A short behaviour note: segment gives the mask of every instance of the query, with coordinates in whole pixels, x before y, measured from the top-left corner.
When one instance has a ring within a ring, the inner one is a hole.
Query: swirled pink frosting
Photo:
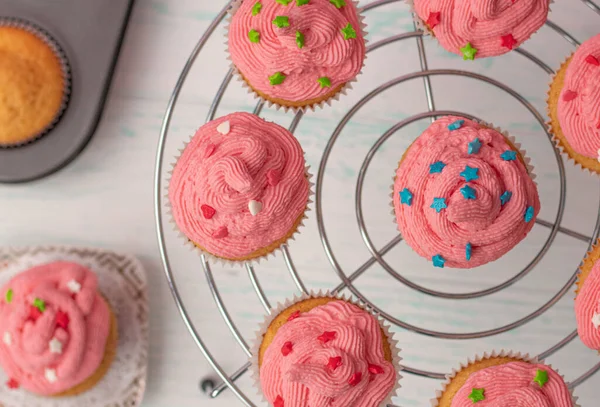
[[[103,359],[110,328],[110,312],[106,303],[98,293],[96,276],[89,270],[77,264],[66,262],[56,262],[35,267],[19,274],[2,288],[2,300],[0,304],[0,357],[0,363],[12,382],[34,393],[45,396],[61,393],[83,382],[97,370]],[[43,312],[33,306],[35,299],[43,301],[45,308]]]
[[[584,282],[575,300],[575,311],[577,322],[579,336],[583,343],[590,348],[596,350],[600,350],[600,262],[596,262]]]
[[[404,240],[421,256],[432,260],[436,256],[441,256],[445,267],[472,268],[498,259],[522,240],[532,228],[540,207],[537,189],[526,168],[501,133],[464,118],[449,115],[436,121],[410,146],[396,173],[393,199],[397,223]],[[477,169],[477,179],[469,180],[462,175],[467,166]],[[412,194],[412,201],[410,205],[401,202],[400,193],[406,189]],[[439,211],[431,207],[435,199],[444,199],[446,207]],[[462,188],[471,188],[475,195],[475,199],[466,199],[463,195]],[[452,131],[447,127],[460,120],[465,120],[461,128]],[[480,149],[469,154],[469,147],[478,138]],[[443,168],[438,172],[432,172],[431,167],[435,163],[443,163]],[[502,155],[507,152],[514,154],[512,160],[503,160]],[[511,194],[510,199],[503,204],[501,197],[507,192]],[[530,221],[525,221],[528,210],[532,211]],[[470,260],[467,259],[467,246],[470,242]]]
[[[452,400],[451,407],[472,407],[475,403],[469,397],[473,389],[484,389],[484,399],[476,403],[477,407],[573,407],[572,397],[562,377],[551,368],[543,364],[535,364],[524,362],[512,362],[506,364],[495,366],[480,370],[470,375],[465,384],[461,387]],[[541,387],[535,380],[539,370],[547,372],[549,380]]]
[[[288,235],[306,209],[309,193],[309,183],[306,176],[305,162],[301,146],[289,131],[280,126],[248,113],[234,113],[208,123],[200,128],[183,152],[174,169],[169,187],[169,197],[175,222],[184,235],[213,255],[233,260],[247,256],[260,249],[267,247]],[[252,215],[249,206],[252,201],[262,206],[258,213]],[[229,133],[223,134],[216,129],[224,123],[229,123]]]
[[[382,345],[382,335],[380,325],[374,317],[356,306],[343,301],[333,301],[304,313],[280,327],[274,339],[265,352],[260,371],[260,379],[263,392],[268,401],[274,406],[297,407],[378,407],[387,398],[394,387],[396,379],[396,373],[392,364],[385,360]]]
[[[571,147],[578,153],[591,158],[599,158],[600,152],[600,34],[582,44],[574,54],[567,68],[564,84],[558,103],[558,118],[563,133]]]
[[[270,97],[295,102],[302,102],[325,96],[337,87],[355,78],[360,72],[363,66],[366,51],[358,12],[351,0],[345,0],[344,5],[338,8],[328,0],[310,0],[307,4],[298,6],[294,0],[285,6],[273,0],[243,0],[240,7],[233,16],[229,30],[229,50],[232,61],[253,88]],[[279,71],[287,77],[280,85],[271,85],[268,77]],[[278,16],[288,17],[289,26],[278,28],[272,21]],[[349,23],[357,34],[355,38],[345,39],[342,31]],[[250,42],[248,35],[251,30],[255,30],[261,35],[258,43]],[[304,45],[300,49],[296,41],[297,31],[304,35]],[[323,77],[329,78],[330,86],[322,87],[317,80]],[[262,7],[258,15],[253,15],[252,10],[256,3],[261,3]]]
[[[414,0],[414,8],[419,18],[425,22],[433,29],[435,36],[446,50],[462,56],[461,49],[468,43],[478,50],[475,58],[479,58],[502,55],[517,47],[531,37],[547,20],[550,0]]]

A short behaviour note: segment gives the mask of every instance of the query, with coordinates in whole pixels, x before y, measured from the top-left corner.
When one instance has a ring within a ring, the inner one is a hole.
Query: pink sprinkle
[[[370,364],[369,363],[368,370],[371,374],[375,374],[375,375],[384,373],[384,369],[381,366]]]
[[[211,143],[206,146],[205,153],[205,158],[207,158],[211,156],[214,152],[216,150],[216,146],[215,145]]]
[[[327,331],[325,332],[317,338],[320,342],[324,344],[336,338],[336,332],[332,331]]]
[[[228,236],[228,230],[226,226],[222,226],[213,232],[212,237],[219,239],[224,238]]]
[[[328,361],[327,367],[333,371],[335,371],[338,367],[342,365],[342,358],[339,356],[335,357],[330,357]]]
[[[284,401],[281,396],[278,395],[275,400],[273,406],[276,407],[284,407]]]
[[[201,204],[201,210],[205,219],[210,219],[215,215],[216,211],[215,209],[208,205],[203,204],[202,206]]]
[[[293,343],[289,341],[287,342],[285,342],[281,349],[281,352],[284,357],[289,355],[292,352],[293,348]]]
[[[360,372],[356,372],[349,378],[348,383],[349,385],[353,387],[360,383],[360,382],[362,379],[362,373]]]
[[[596,66],[600,66],[600,61],[594,56],[590,54],[585,59],[586,62],[592,65]]]
[[[570,90],[566,90],[563,94],[563,95],[562,99],[567,102],[574,100],[577,97],[578,93]]]
[[[6,384],[9,389],[18,389],[20,386],[19,382],[17,382],[14,378],[10,378],[12,379],[8,380]]]
[[[299,317],[300,317],[300,311],[295,311],[288,317],[287,321],[289,322]]]
[[[69,318],[67,314],[59,310],[56,314],[55,321],[57,326],[65,330],[67,330],[70,322]]]
[[[280,181],[281,177],[281,173],[277,170],[271,169],[266,174],[268,182],[270,186],[276,186]]]

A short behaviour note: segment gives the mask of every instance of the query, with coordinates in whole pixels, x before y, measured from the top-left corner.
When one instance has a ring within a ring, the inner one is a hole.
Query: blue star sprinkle
[[[471,243],[467,243],[465,249],[466,260],[469,261],[470,261],[472,253],[472,247]]]
[[[478,168],[474,168],[467,165],[464,171],[459,174],[460,176],[464,177],[465,181],[469,182],[473,180],[479,179],[478,172]]]
[[[531,206],[529,206],[526,211],[524,216],[525,222],[529,222],[533,219],[534,213],[534,208]]]
[[[512,161],[516,159],[517,154],[516,152],[511,150],[506,150],[508,151],[503,152],[500,157],[505,161]]]
[[[482,146],[480,141],[479,138],[475,138],[473,141],[468,144],[468,154],[475,154],[479,153],[481,146]]]
[[[501,204],[504,205],[508,202],[509,202],[512,196],[512,192],[508,191],[506,191],[500,196]]]
[[[405,204],[409,206],[413,205],[412,204],[412,202],[413,194],[406,188],[404,188],[399,194],[400,196],[401,204]]]
[[[430,169],[429,173],[431,174],[436,173],[441,173],[446,164],[441,161],[438,161],[430,165]]]
[[[448,125],[448,129],[451,131],[457,130],[461,128],[465,122],[464,120],[458,120]]]
[[[465,185],[464,187],[460,189],[461,192],[463,196],[466,200],[475,200],[476,198],[476,193],[475,189],[474,189],[468,185]]]
[[[437,213],[440,213],[442,209],[447,208],[446,199],[447,198],[434,198],[432,205],[430,207],[436,210]]]
[[[438,254],[432,257],[433,265],[434,267],[443,268],[444,268],[445,260],[442,256]]]

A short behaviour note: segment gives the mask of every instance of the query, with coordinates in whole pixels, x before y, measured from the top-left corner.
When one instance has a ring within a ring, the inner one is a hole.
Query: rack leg
[[[219,396],[226,388],[227,390],[227,385],[222,381],[215,386],[214,382],[209,394],[211,398],[215,398]],[[250,367],[250,363],[247,363],[244,365],[234,373],[232,374],[230,378],[232,381],[236,381],[238,379],[247,372]]]
[[[201,391],[205,394],[209,394],[213,390],[215,386],[215,382],[212,378],[208,377],[203,379],[202,379],[200,383],[200,387]]]

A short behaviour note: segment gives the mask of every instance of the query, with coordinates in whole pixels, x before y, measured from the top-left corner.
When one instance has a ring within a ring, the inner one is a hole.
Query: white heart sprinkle
[[[12,338],[10,333],[9,332],[5,332],[3,336],[3,341],[6,345],[11,346],[12,344]]]
[[[70,280],[67,284],[68,289],[73,293],[77,293],[80,292],[81,288],[81,284],[75,280]]]
[[[216,130],[220,133],[224,135],[225,135],[229,134],[230,130],[230,123],[229,121],[225,121],[223,122],[217,126]]]
[[[60,354],[62,354],[63,348],[63,344],[57,338],[53,338],[49,343],[49,348],[51,353]]]
[[[592,323],[597,330],[600,326],[600,313],[596,313],[592,318]]]
[[[259,202],[255,200],[251,200],[248,205],[249,210],[252,215],[255,216],[261,211],[263,207],[262,203]]]
[[[45,377],[48,382],[53,383],[57,381],[58,380],[56,372],[54,369],[46,369],[45,372]]]
[[[598,154],[598,158],[597,159],[599,163],[600,161],[600,150],[599,148],[597,152]]]

